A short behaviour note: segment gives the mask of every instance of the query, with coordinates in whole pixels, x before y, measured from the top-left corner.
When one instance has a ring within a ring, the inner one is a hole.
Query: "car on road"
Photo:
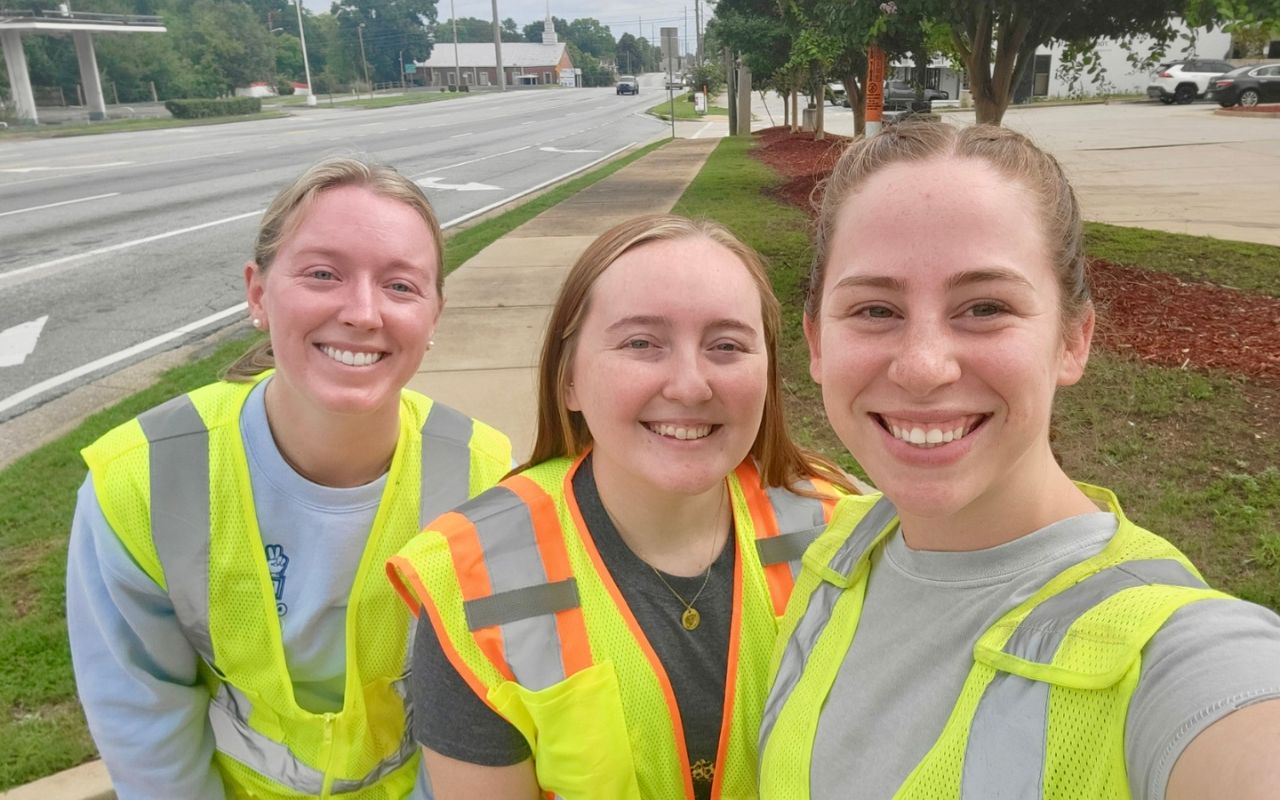
[[[909,108],[912,102],[916,101],[916,89],[910,82],[902,80],[891,80],[885,82],[884,95],[884,107],[889,108]],[[947,91],[925,86],[923,97],[925,101],[945,100],[950,99]]]
[[[1187,59],[1161,64],[1155,71],[1147,88],[1148,97],[1158,100],[1165,104],[1188,104],[1197,99],[1204,98],[1209,90],[1211,80],[1235,69],[1234,65],[1222,60],[1204,59]]]
[[[826,101],[833,105],[848,105],[846,89],[842,82],[837,81],[826,84],[824,93]]]
[[[1218,76],[1211,81],[1210,90],[1210,97],[1224,107],[1239,105],[1245,107],[1252,107],[1262,103],[1280,103],[1280,64],[1258,65],[1254,64],[1239,68]]]
[[[616,94],[621,95],[625,94],[634,95],[638,95],[639,91],[638,81],[636,77],[631,75],[623,75],[618,78],[616,86]]]

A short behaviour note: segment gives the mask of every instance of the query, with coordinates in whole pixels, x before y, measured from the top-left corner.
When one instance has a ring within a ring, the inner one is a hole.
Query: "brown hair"
[[[777,347],[781,322],[780,307],[770,285],[766,267],[761,257],[720,224],[673,215],[646,215],[618,224],[595,239],[576,261],[565,279],[550,318],[539,364],[537,433],[531,457],[517,471],[556,457],[577,456],[591,444],[592,436],[581,413],[569,411],[563,396],[581,325],[589,309],[591,290],[598,278],[622,255],[649,242],[706,238],[730,251],[743,264],[759,291],[768,364],[767,377],[768,383],[761,425],[750,451],[759,464],[762,479],[767,486],[790,486],[804,477],[817,475],[851,492],[857,492],[839,468],[829,460],[801,449],[788,437],[777,370]]]
[[[426,195],[417,184],[388,165],[377,164],[351,157],[331,157],[314,164],[278,193],[263,214],[254,247],[253,260],[264,274],[273,263],[284,240],[294,232],[319,194],[327,190],[349,186],[365,189],[376,195],[403,203],[420,215],[430,231],[435,247],[437,270],[435,285],[438,297],[443,295],[444,269],[443,234],[435,213]],[[255,344],[223,373],[222,378],[229,381],[247,381],[275,366],[269,339]]]
[[[860,190],[872,175],[893,164],[946,157],[975,159],[987,163],[1001,175],[1031,191],[1038,201],[1038,210],[1051,260],[1059,280],[1063,320],[1075,319],[1090,306],[1090,293],[1086,272],[1082,222],[1076,197],[1057,160],[1020,134],[1002,127],[981,125],[959,128],[950,125],[925,122],[902,122],[875,136],[853,142],[845,151],[823,185],[805,312],[810,319],[817,321],[825,275],[838,215],[845,200]]]

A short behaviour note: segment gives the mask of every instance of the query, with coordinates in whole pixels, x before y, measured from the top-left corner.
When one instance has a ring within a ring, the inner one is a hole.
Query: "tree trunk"
[[[844,82],[847,98],[854,116],[854,136],[865,135],[866,109],[864,93],[860,89],[859,77],[854,73],[850,73],[845,76]]]
[[[815,133],[814,140],[825,140],[824,119],[824,114],[826,102],[825,97],[825,82],[824,82],[816,97]]]
[[[800,122],[799,121],[799,98],[800,92],[794,85],[791,90],[791,134],[794,135],[799,131]]]
[[[784,116],[784,127],[790,127],[790,93],[788,92],[782,94],[784,102],[783,106]]]

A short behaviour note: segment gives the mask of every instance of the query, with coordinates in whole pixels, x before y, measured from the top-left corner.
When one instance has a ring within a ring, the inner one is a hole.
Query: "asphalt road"
[[[374,110],[343,108],[300,109],[289,118],[204,127],[0,143],[0,421],[18,415],[78,386],[159,351],[242,320],[242,267],[249,257],[258,218],[274,193],[315,159],[336,153],[364,155],[394,165],[423,185],[444,224],[460,221],[628,148],[659,138],[670,128],[643,113],[659,92],[617,97],[612,88],[479,94],[450,101]]]

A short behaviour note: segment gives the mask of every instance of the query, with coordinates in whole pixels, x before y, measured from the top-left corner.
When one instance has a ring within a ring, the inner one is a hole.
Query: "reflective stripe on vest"
[[[762,565],[766,567],[780,563],[789,562],[793,579],[798,575],[801,565],[800,560],[805,550],[824,530],[827,522],[824,504],[815,498],[797,494],[780,487],[767,487],[766,493],[775,516],[779,530],[785,533],[765,538],[757,538],[756,547]],[[806,491],[814,491],[813,482],[805,480],[797,483],[795,488]]]
[[[1046,761],[1050,683],[1000,671],[987,685],[971,722],[963,769],[961,799],[968,800],[997,797],[1033,798],[1041,796],[1043,772]],[[1024,660],[1046,665],[1051,664],[1071,625],[1093,608],[1119,592],[1139,586],[1156,584],[1203,588],[1206,584],[1173,559],[1128,561],[1100,571],[1034,607],[1011,634],[1003,651]]]
[[[151,534],[179,625],[192,646],[220,678],[210,634],[210,552],[212,533],[210,526],[209,431],[190,397],[183,395],[141,414],[137,419],[149,444]],[[218,751],[254,771],[294,791],[313,796],[322,793],[326,774],[295,757],[288,747],[250,727],[251,701],[223,679],[209,705],[209,717]],[[455,410],[435,402],[422,428],[422,488],[419,519],[431,520],[469,494],[473,421]],[[407,725],[396,750],[357,779],[331,781],[330,792],[353,792],[377,783],[417,754],[411,731]]]
[[[832,609],[844,590],[842,586],[824,580],[811,594],[805,611],[785,645],[774,681],[765,704],[758,741],[761,754],[783,706],[801,677],[808,657],[832,616]],[[865,553],[889,524],[896,518],[896,507],[882,496],[858,523],[853,531],[828,562],[828,568],[847,578],[851,578],[855,567]]]

